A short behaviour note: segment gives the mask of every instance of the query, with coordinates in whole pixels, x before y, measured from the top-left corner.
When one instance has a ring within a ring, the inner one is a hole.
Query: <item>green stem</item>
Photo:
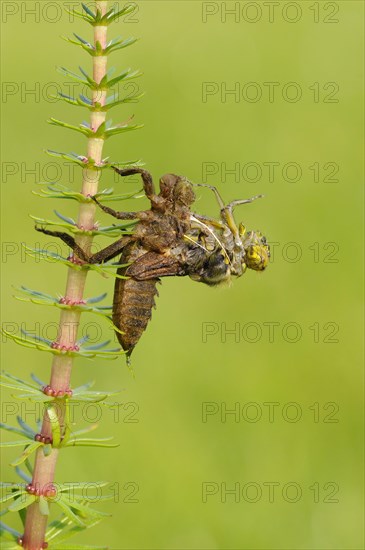
[[[24,534],[22,541],[23,547],[28,550],[39,550],[45,547],[45,534],[47,526],[48,517],[41,514],[38,502],[34,502],[27,510]],[[42,447],[36,453],[32,484],[41,489],[52,484],[54,478],[58,455],[58,449],[53,449],[49,456],[45,456]],[[72,358],[65,355],[54,355],[51,374],[50,385],[55,391],[68,389],[70,385],[73,362]],[[80,312],[69,310],[63,310],[60,316],[59,329],[57,341],[61,345],[72,347],[76,343],[80,317]],[[68,272],[65,295],[69,300],[78,301],[82,300],[88,270],[77,270],[70,268]],[[85,196],[97,194],[100,175],[100,170],[85,170],[83,171],[82,192]],[[96,206],[92,203],[82,203],[79,210],[78,225],[86,229],[94,227],[95,215]],[[96,165],[102,161],[103,140],[92,138],[88,138],[87,156],[95,161]],[[99,83],[106,73],[107,57],[93,57],[93,79]],[[104,48],[106,44],[107,26],[95,26],[94,31],[94,45],[98,40]],[[97,129],[106,117],[106,112],[91,112],[91,127]],[[65,401],[59,398],[57,412],[62,430],[64,430],[64,413]],[[42,434],[46,436],[52,436],[51,424],[45,412],[42,428]],[[77,240],[79,245],[86,250],[90,248],[93,238],[89,236],[80,236]],[[93,91],[93,100],[105,105],[106,92]],[[97,0],[95,5],[104,15],[107,11],[107,1]]]

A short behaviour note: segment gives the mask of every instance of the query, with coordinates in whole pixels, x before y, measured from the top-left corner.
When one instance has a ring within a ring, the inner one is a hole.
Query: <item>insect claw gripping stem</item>
[[[151,200],[155,195],[155,190],[151,174],[147,171],[141,168],[135,167],[133,168],[119,169],[113,165],[112,167],[116,173],[123,177],[131,175],[140,174],[142,179],[146,196]]]
[[[88,263],[88,257],[82,249],[82,248],[78,246],[74,238],[67,233],[58,231],[53,231],[47,230],[41,227],[35,226],[36,230],[47,235],[60,238],[63,242],[69,246],[76,254],[81,261]],[[74,258],[69,257],[71,261],[77,264],[77,261],[74,262]]]
[[[118,219],[128,220],[129,219],[138,219],[138,217],[137,213],[131,212],[120,212],[116,211],[113,209],[100,203],[95,197],[91,197],[94,202],[105,212],[114,217]]]

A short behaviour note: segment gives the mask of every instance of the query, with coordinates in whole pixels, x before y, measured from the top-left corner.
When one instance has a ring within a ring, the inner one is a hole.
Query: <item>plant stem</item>
[[[28,550],[40,550],[44,547],[48,516],[42,515],[37,501],[27,508],[24,535],[22,541],[23,547]],[[45,456],[41,446],[36,455],[32,480],[32,485],[42,490],[53,483],[58,455],[58,449],[53,448],[49,455]],[[72,348],[76,342],[80,318],[80,312],[70,309],[61,311],[58,334],[57,343],[68,348]],[[51,388],[56,391],[69,389],[73,362],[72,357],[65,355],[55,355],[53,360],[50,383]],[[69,300],[77,303],[82,300],[87,274],[87,269],[77,270],[69,267],[67,278],[65,297]],[[82,194],[89,197],[97,193],[100,175],[100,170],[85,169],[83,173],[82,188]],[[96,207],[94,203],[81,203],[78,218],[78,226],[86,230],[94,228]],[[87,157],[94,160],[97,166],[101,163],[104,139],[88,138]],[[93,56],[93,79],[99,83],[106,73],[107,56]],[[104,49],[106,45],[107,26],[94,26],[94,45],[98,41]],[[106,118],[106,112],[95,112],[91,111],[91,126],[95,131]],[[64,429],[65,399],[58,399],[56,408],[62,432]],[[85,250],[91,249],[92,237],[83,235],[76,239],[79,245]],[[42,435],[52,437],[51,424],[45,411],[42,428]],[[107,92],[93,91],[93,102],[97,101],[104,106]],[[107,1],[98,0],[94,3],[104,16],[107,11]]]

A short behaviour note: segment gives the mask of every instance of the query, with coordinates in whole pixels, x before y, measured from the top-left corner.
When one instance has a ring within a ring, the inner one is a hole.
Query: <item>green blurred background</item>
[[[268,3],[173,1],[141,1],[136,16],[111,26],[110,35],[137,36],[142,39],[135,45],[112,55],[109,62],[118,69],[139,68],[145,73],[135,84],[147,93],[141,102],[112,110],[112,118],[119,123],[134,113],[136,122],[146,124],[143,129],[108,141],[103,152],[116,161],[141,158],[156,179],[167,171],[183,174],[195,181],[216,184],[227,201],[263,193],[265,198],[236,212],[249,228],[261,230],[274,245],[274,258],[265,274],[248,273],[229,288],[215,290],[186,279],[164,279],[153,320],[133,355],[134,378],[121,359],[114,361],[76,360],[73,386],[95,378],[97,389],[125,388],[120,418],[102,410],[98,435],[115,435],[119,449],[73,449],[62,452],[57,468],[57,482],[108,479],[119,488],[118,503],[95,503],[114,515],[76,540],[121,549],[352,549],[363,548],[362,319],[362,162],[363,4],[359,1],[278,3],[271,23]],[[51,333],[59,312],[13,300],[13,286],[23,285],[55,295],[64,291],[66,268],[50,263],[37,263],[19,252],[21,241],[30,246],[47,241],[34,232],[30,214],[51,218],[54,207],[69,216],[76,216],[77,203],[41,200],[32,193],[37,180],[57,180],[78,190],[81,182],[77,169],[71,182],[64,164],[56,178],[55,163],[41,151],[46,148],[85,154],[85,141],[80,135],[46,125],[49,116],[76,123],[87,119],[88,114],[46,97],[55,90],[49,84],[67,82],[54,67],[90,67],[90,56],[58,38],[76,33],[91,39],[90,29],[79,20],[72,24],[68,15],[61,15],[53,2],[3,2],[2,73],[6,85],[2,108],[2,273],[2,323],[11,331],[17,326]],[[2,341],[2,368],[27,379],[31,371],[47,381],[52,357]],[[86,296],[107,292],[110,303],[114,279],[89,274]],[[217,216],[217,208],[209,190],[200,189],[196,211]],[[81,319],[93,336],[110,337],[109,327],[90,314]],[[104,172],[102,188],[113,186],[119,191],[141,188],[138,179],[119,181]],[[7,465],[14,457],[14,451],[4,453],[3,479],[13,480],[13,472]],[[303,94],[296,103],[283,98],[285,91],[294,98],[294,87],[284,88],[291,81]],[[120,204],[120,209],[140,209],[148,204],[144,199]],[[243,95],[222,97],[222,86],[232,89],[237,84]],[[216,93],[203,99],[203,88],[208,81]],[[256,103],[247,100],[256,89],[263,95]],[[268,82],[276,82],[274,99],[270,102]],[[301,173],[296,181],[294,170],[284,165],[295,162]],[[241,172],[237,177],[223,171],[236,165]],[[203,420],[202,411],[208,402],[213,412]],[[279,163],[271,179],[267,162]],[[40,176],[23,173],[38,164]],[[237,407],[240,415],[224,415],[224,410]],[[224,8],[240,10],[224,19]],[[240,495],[225,494],[224,488],[240,490]],[[223,334],[225,330],[239,329],[239,335]],[[23,8],[40,13],[38,21]],[[36,89],[36,95],[24,95],[24,89]],[[203,498],[207,481],[212,494]],[[275,484],[274,496],[269,494],[269,483]],[[100,411],[88,411],[89,421]],[[268,324],[276,329],[271,339]],[[4,391],[4,402],[13,401]]]

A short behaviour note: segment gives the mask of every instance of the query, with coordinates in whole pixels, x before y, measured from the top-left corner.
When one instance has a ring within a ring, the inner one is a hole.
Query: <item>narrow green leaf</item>
[[[75,33],[73,33],[75,37],[76,37],[78,41],[87,46],[91,48],[93,47],[92,44],[91,44],[86,40],[81,37]]]
[[[26,484],[25,483],[7,482],[0,482],[0,488],[7,488],[20,489],[24,489]]]
[[[32,478],[25,472],[17,466],[16,467],[15,469],[17,474],[24,480],[26,484],[31,483]],[[19,484],[19,486],[23,485],[24,487],[24,484]]]
[[[48,416],[50,420],[52,432],[53,444],[54,447],[58,447],[60,443],[61,439],[61,430],[57,414],[55,407],[51,404],[50,404],[46,406],[46,411]]]
[[[80,77],[78,74],[74,73],[63,67],[58,67],[58,72],[59,72],[65,76],[70,78],[92,89],[92,85],[90,85],[90,82],[85,78]]]
[[[35,385],[19,378],[4,371],[2,371],[1,376],[3,378],[5,378],[17,382],[22,385],[32,389],[37,389]]]
[[[75,501],[74,499],[70,500],[68,496],[64,494],[62,494],[62,500],[67,504],[73,509],[75,509],[81,512],[86,516],[90,516],[98,518],[109,517],[111,516],[111,514],[104,512],[99,511],[92,508],[88,506]]]
[[[86,527],[86,525],[79,516],[74,513],[68,503],[64,498],[63,494],[60,494],[55,502],[61,509],[72,522],[82,527]]]
[[[79,68],[80,71],[86,79],[90,86],[96,86],[97,84],[88,74],[80,65]]]
[[[68,224],[76,226],[76,221],[72,218],[65,216],[56,210],[54,210],[54,212],[58,218],[59,217],[62,220],[66,222]]]
[[[78,165],[82,168],[85,168],[88,159],[84,156],[75,154],[73,153],[69,153],[59,152],[47,149],[45,153],[50,156],[63,159],[74,163]],[[91,200],[84,196],[75,192],[67,187],[57,183],[51,183],[51,185],[47,182],[40,185],[48,185],[49,189],[53,190],[53,188],[59,190],[64,193],[80,195],[86,200]]]
[[[50,401],[51,399],[50,397],[45,395],[40,391],[38,395],[30,394],[32,393],[15,394],[11,395],[16,399],[23,400],[27,400],[34,403],[45,403]]]
[[[36,431],[31,428],[18,414],[17,419],[18,423],[23,430],[27,433],[28,433],[29,437],[34,438]]]
[[[136,8],[135,5],[130,4],[125,6],[120,10],[118,11],[114,11],[114,8],[112,9],[104,15],[104,18],[106,18],[108,23],[109,24],[119,18],[126,15],[134,12]]]
[[[50,455],[52,452],[52,445],[50,444],[44,444],[43,449],[44,456],[50,456]]]
[[[99,110],[103,111],[107,111],[118,105],[123,104],[129,103],[136,102],[140,99],[146,94],[142,93],[138,94],[132,95],[112,102],[106,103],[106,105]]]
[[[35,432],[34,431],[30,432],[23,430],[23,429],[4,424],[5,423],[0,423],[0,428],[13,433],[16,433],[28,439],[34,439]],[[24,440],[23,442],[23,446],[25,444]]]
[[[78,127],[56,119],[52,117],[47,121],[47,122],[52,125],[72,130],[82,134],[88,137],[92,137],[93,133],[91,130],[82,125],[78,126]]]
[[[68,13],[73,16],[80,18],[86,22],[92,25],[94,24],[94,19],[90,17],[85,13],[80,12],[74,9],[72,10],[65,8],[65,12]]]
[[[24,527],[25,527],[26,519],[26,509],[24,508],[25,509],[18,510],[18,513],[23,526]]]
[[[24,466],[26,467],[28,471],[31,475],[32,477],[33,475],[33,466],[29,461],[27,458],[24,462]]]
[[[118,444],[111,444],[103,443],[103,441],[107,441],[111,439],[112,438],[98,439],[87,438],[84,438],[80,439],[70,439],[66,446],[87,446],[96,447],[115,448],[121,446]]]
[[[36,499],[36,497],[27,493],[23,493],[22,496],[18,497],[8,508],[8,510],[14,512],[14,511],[18,511],[31,505]]]
[[[24,494],[25,492],[24,487],[23,490],[20,490],[6,494],[0,498],[0,503],[3,503],[9,501],[7,500],[12,500],[21,494]]]
[[[85,481],[83,482],[77,482],[73,485],[74,484],[60,484],[59,487],[61,492],[66,492],[73,491],[71,492],[80,491],[84,491],[85,489],[89,490],[105,487],[111,484],[109,481]],[[84,495],[79,495],[79,498],[85,498]],[[95,502],[95,498],[93,496],[94,500]]]
[[[25,388],[20,386],[17,386],[12,384],[1,382],[0,385],[1,387],[5,387],[10,389],[14,389],[18,391],[25,391]],[[33,394],[36,395],[39,390],[32,390],[26,389],[27,392],[29,392],[29,394]]]
[[[43,496],[40,496],[39,501],[39,506],[41,515],[48,516],[49,516],[50,512],[48,503],[47,499]]]
[[[142,76],[141,72],[137,70],[135,71],[131,71],[131,69],[128,69],[122,73],[118,76],[113,79],[108,80],[104,85],[105,86],[106,85],[108,90],[109,89],[113,87],[119,82],[122,80],[130,80]]]
[[[119,41],[117,40],[111,41],[103,51],[104,55],[109,54],[113,52],[118,50],[123,49],[135,43],[138,39],[134,38],[129,38],[123,41],[121,40]]]
[[[35,373],[31,373],[31,377],[37,385],[38,384],[40,388],[44,387],[46,385],[45,382],[40,379]],[[51,298],[52,298],[52,296],[47,294],[40,293],[39,291],[32,290],[27,288],[27,287],[22,286],[21,289],[25,291],[33,292],[39,295],[47,296]]]
[[[54,520],[49,524],[47,529],[45,538],[48,542],[55,538],[59,537],[60,534],[65,532],[69,528],[72,523],[63,513],[61,517]],[[77,527],[73,527],[79,531],[83,528]]]
[[[104,134],[105,139],[106,139],[114,135],[116,135],[130,131],[131,131],[143,128],[143,125],[139,124],[141,125],[127,125],[112,127],[105,131]]]
[[[80,533],[90,528],[95,526],[100,523],[101,519],[89,518],[85,519],[85,524],[82,526],[72,524],[71,520],[64,515],[61,520],[55,521],[50,524],[50,528],[46,534],[46,540],[50,543],[49,548],[59,549],[62,548],[72,548],[75,546],[71,543],[70,547],[68,544],[64,545],[62,543],[66,540],[78,533]]]
[[[65,427],[63,431],[63,436],[62,445],[65,445],[68,441],[70,437],[71,431],[70,409],[70,400],[66,398],[65,405],[65,412],[64,419]]]
[[[74,387],[73,394],[73,395],[77,394],[80,390],[81,391],[87,390],[95,385],[95,381],[93,380],[82,385],[75,388]]]
[[[85,428],[75,431],[72,432],[72,436],[74,437],[79,435],[82,434],[91,432],[98,428],[98,424],[91,424]]]
[[[13,539],[17,539],[21,534],[21,533],[2,522],[0,522],[0,531],[2,536],[5,534],[3,533],[8,533]]]
[[[105,400],[108,397],[107,394],[102,394],[99,396],[94,396],[82,393],[81,393],[77,395],[76,400],[77,401],[91,403],[98,403]]]
[[[95,15],[86,4],[82,3],[81,4],[81,5],[83,9],[87,14],[88,15],[92,18],[95,19]]]
[[[14,466],[20,465],[22,463],[34,452],[41,446],[44,445],[40,442],[36,441],[31,444],[23,451],[22,455],[12,462],[11,465]]]
[[[23,440],[17,440],[19,441],[2,442],[0,443],[0,447],[5,448],[10,447],[23,446],[27,443]]]

